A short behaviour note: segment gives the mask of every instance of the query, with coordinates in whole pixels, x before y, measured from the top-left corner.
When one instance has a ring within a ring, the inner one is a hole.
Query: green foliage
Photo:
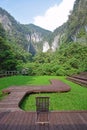
[[[6,43],[1,37],[0,40],[0,63],[1,61],[0,66],[0,70],[14,70],[16,66],[17,62],[15,58],[14,54],[11,49],[9,45],[7,44]]]
[[[87,47],[86,45],[82,45],[77,43],[73,43],[63,44],[60,46],[59,50],[58,50],[54,53],[49,52],[45,53],[43,53],[41,52],[34,56],[32,60],[32,55],[26,52],[22,47],[22,46],[15,44],[15,43],[13,44],[6,42],[5,37],[4,39],[3,36],[0,39],[0,59],[1,63],[0,66],[0,70],[13,70],[18,69],[16,70],[22,71],[23,69],[27,69],[29,75],[64,75],[70,75],[81,72],[82,71],[86,71],[87,69]],[[82,61],[84,62],[81,62]]]
[[[4,39],[5,39],[6,35],[5,30],[3,28],[2,24],[0,22],[0,37]]]
[[[81,28],[78,33],[77,36],[77,38],[82,38],[80,37],[86,36],[85,28]]]
[[[63,44],[60,48],[59,50],[54,53],[39,53],[34,57],[32,62],[29,62],[25,64],[24,63],[21,69],[25,68],[25,69],[27,68],[28,70],[28,74],[31,75],[55,75],[59,76],[59,75],[63,76],[66,75],[70,75],[79,73],[83,71],[87,71],[87,46],[85,45],[74,43],[71,43],[67,44]]]
[[[85,45],[83,45],[75,43],[71,43],[67,44],[63,44],[57,52],[53,53],[40,53],[36,55],[33,59],[33,62],[31,63],[25,64],[24,67],[27,68],[28,68],[29,72],[28,74],[31,75],[59,75],[57,76],[62,75],[70,75],[75,74],[80,72],[85,71],[87,70],[86,67],[87,69],[87,46]]]
[[[22,46],[18,45],[15,43],[14,44],[9,42],[7,42],[5,30],[3,28],[1,24],[0,25],[0,71],[5,70],[3,71],[8,70],[16,70],[17,69],[17,65],[21,64],[23,61],[24,63],[30,60],[31,58],[31,54],[30,54],[23,49]]]
[[[3,70],[11,70],[15,69],[16,65],[16,62],[15,57],[12,51],[10,46],[6,43],[6,38],[5,31],[1,25],[0,23],[0,71]]]
[[[17,22],[11,15],[4,10],[0,8],[0,13],[2,16],[5,15],[7,16],[12,24],[9,26],[10,30],[5,31],[0,23],[0,70],[13,70],[18,69],[16,70],[22,71],[23,69],[27,70],[29,75],[69,75],[76,74],[83,71],[87,71],[87,11],[86,7],[87,3],[87,0],[81,1],[83,0],[76,0],[74,6],[73,10],[70,15],[69,18],[68,22],[67,22],[55,30],[54,31],[53,33],[47,30],[45,30],[39,27],[32,24],[26,25],[22,25]],[[59,47],[57,51],[53,53],[50,51],[46,53],[41,53],[42,49],[43,41],[45,41],[45,40],[50,42],[50,46],[53,41],[55,36],[59,36],[59,41],[58,43]],[[33,52],[33,47],[35,48],[39,48],[40,52],[35,55],[34,57],[25,50],[28,50],[29,43],[30,42],[26,40],[26,36],[29,40],[31,34],[36,35],[36,33],[41,36],[43,40],[37,43],[39,44],[37,46],[36,43],[32,42],[30,51]],[[73,40],[74,42],[76,39],[77,43],[69,43]]]

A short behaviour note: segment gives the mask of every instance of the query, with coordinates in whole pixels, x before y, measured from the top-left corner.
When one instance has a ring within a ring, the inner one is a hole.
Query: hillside
[[[49,42],[48,36],[49,37],[52,33],[53,32],[44,29],[33,24],[28,24],[26,25],[22,25],[22,26],[24,29],[24,31],[27,41],[33,45],[35,50],[37,51],[35,52],[43,51],[44,50],[44,46],[46,42],[48,46],[49,49],[50,47],[50,46],[48,42]],[[46,50],[46,47],[45,48]]]
[[[48,37],[51,33],[52,32],[39,27],[32,24],[26,25],[21,24],[14,19],[8,12],[1,8],[0,9],[0,22],[3,26],[3,27],[5,30],[7,35],[8,41],[10,41],[18,44],[22,46],[25,50],[30,52],[34,54],[36,53],[34,52],[43,51],[43,47],[45,43],[48,43],[47,35]],[[51,47],[48,44],[49,48]],[[32,51],[30,50],[31,48],[32,50]],[[33,47],[30,47],[31,46]]]
[[[0,21],[2,24],[7,33],[7,38],[8,36],[9,41],[15,42],[20,45],[22,45],[25,50],[34,54],[37,52],[47,52],[48,50],[55,51],[56,51],[57,47],[58,49],[62,43],[67,43],[72,41],[75,42],[82,43],[86,44],[87,42],[87,8],[86,10],[87,4],[87,0],[81,1],[83,0],[76,0],[74,4],[73,10],[70,13],[69,18],[68,16],[68,21],[61,26],[56,29],[55,29],[53,33],[50,31],[44,29],[40,27],[36,26],[32,24],[29,24],[25,25],[21,24],[14,19],[8,12],[1,8],[0,9]]]
[[[86,44],[87,46],[87,0],[76,0],[74,4],[73,10],[71,11],[69,17],[68,16],[68,21],[65,23],[60,27],[55,30],[54,31],[53,36],[54,34],[54,38],[55,40],[55,36],[58,40],[58,44],[61,45],[59,44],[64,43],[73,42],[71,41],[83,44]]]
[[[4,10],[0,8],[0,59],[0,71],[4,70],[19,70],[17,71],[27,70],[28,75],[70,75],[79,73],[83,71],[87,71],[87,8],[86,10],[87,4],[87,0],[81,1],[83,0],[76,0],[73,9],[70,13],[68,21],[61,26],[56,29],[52,32],[49,31],[34,25],[33,24],[23,25],[19,23],[8,13]]]

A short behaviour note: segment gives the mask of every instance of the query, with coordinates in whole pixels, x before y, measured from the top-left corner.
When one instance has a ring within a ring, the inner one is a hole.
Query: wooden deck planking
[[[62,82],[59,80],[51,80],[51,84],[47,86],[27,86],[17,87],[17,86],[6,88],[8,89],[3,90],[4,93],[10,93],[4,100],[0,101],[0,111],[4,112],[5,111],[16,111],[14,110],[19,111],[22,109],[19,108],[19,104],[25,95],[28,94],[40,92],[66,92],[70,91],[71,88],[66,84]]]
[[[4,100],[0,101],[0,130],[87,130],[87,111],[72,111],[68,112],[68,111],[65,112],[61,111],[53,112],[49,112],[49,124],[37,124],[35,118],[36,120],[36,113],[34,112],[25,112],[19,108],[19,104],[22,99],[27,93],[42,92],[65,92],[70,91],[70,87],[69,86],[65,84],[60,81],[56,80],[51,80],[52,84],[48,86],[27,86],[20,88],[22,87],[11,87],[5,90],[4,92],[10,92],[9,96],[7,96]]]
[[[45,124],[41,125],[42,124],[37,124],[35,121],[35,117],[36,113],[34,112],[12,112],[4,113],[0,113],[0,130],[87,130],[87,121],[85,117],[87,117],[87,112],[74,112],[70,111],[72,112],[50,112],[49,124]]]
[[[74,75],[67,77],[68,80],[72,80],[71,81],[81,85],[82,86],[83,86],[87,87],[87,72],[82,72],[82,73],[75,75]]]

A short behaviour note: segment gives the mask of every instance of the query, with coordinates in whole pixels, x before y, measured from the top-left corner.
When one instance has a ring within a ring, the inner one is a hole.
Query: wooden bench
[[[72,81],[83,86],[86,86],[87,88],[87,80],[81,79],[82,78],[72,77],[68,77],[67,79]]]
[[[45,124],[48,124],[49,122],[49,97],[36,97],[36,123],[43,124],[41,125]]]

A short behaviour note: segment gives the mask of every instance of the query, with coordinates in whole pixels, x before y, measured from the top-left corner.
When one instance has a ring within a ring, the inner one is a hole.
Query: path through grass
[[[13,86],[17,85],[15,86],[36,85],[48,85],[50,84],[49,80],[52,79],[59,79],[70,86],[71,87],[71,91],[66,93],[51,93],[41,94],[37,95],[39,94],[34,94],[29,96],[25,98],[25,100],[21,105],[22,109],[26,110],[27,111],[33,111],[31,110],[35,111],[35,98],[36,96],[40,96],[44,95],[45,96],[49,96],[50,98],[50,110],[87,110],[87,88],[83,87],[81,87],[81,86],[71,82],[65,79],[65,77],[49,76],[13,76],[11,77],[0,78],[0,97],[2,100],[3,96],[1,92],[2,89],[12,86]]]
[[[71,91],[66,93],[48,93],[40,94],[42,93],[38,94],[34,94],[27,96],[26,97],[24,101],[21,105],[21,108],[25,110],[26,111],[30,110],[31,112],[31,110],[35,111],[36,107],[35,109],[35,97],[38,96],[49,96],[50,98],[50,110],[87,110],[87,88],[74,83],[67,80],[66,79],[65,77],[56,77],[59,79],[70,86],[71,87]]]
[[[10,76],[12,77],[8,77],[0,78],[0,98],[1,100],[4,96],[1,91],[6,88],[10,87],[11,86],[22,86],[37,85],[49,85],[50,83],[50,79],[56,79],[59,77],[55,76]]]

